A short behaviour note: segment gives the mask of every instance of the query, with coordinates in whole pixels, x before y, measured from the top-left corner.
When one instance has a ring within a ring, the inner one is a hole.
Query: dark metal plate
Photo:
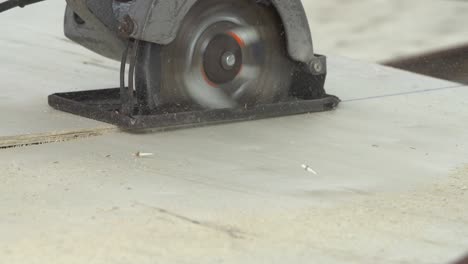
[[[186,106],[182,107],[172,106],[157,109],[150,113],[143,115],[136,114],[131,116],[125,115],[120,113],[120,88],[108,89],[73,92],[51,94],[48,99],[49,105],[55,109],[96,120],[113,124],[123,129],[144,129],[153,128],[170,129],[186,127],[193,127],[260,119],[332,110],[336,108],[340,102],[338,98],[330,95],[326,95],[319,99],[307,100],[292,98],[288,101],[272,104],[259,105],[252,108],[204,110],[194,106],[190,107]],[[139,113],[138,109],[133,113]]]

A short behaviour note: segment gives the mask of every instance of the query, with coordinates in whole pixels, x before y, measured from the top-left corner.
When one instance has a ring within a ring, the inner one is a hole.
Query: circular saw
[[[172,127],[247,120],[328,110],[334,109],[340,101],[337,97],[326,94],[324,87],[326,72],[326,57],[314,53],[307,17],[300,0],[71,0],[67,0],[65,20],[65,33],[68,38],[104,56],[121,61],[120,88],[50,95],[49,100],[50,105],[61,110],[116,124],[126,128]]]

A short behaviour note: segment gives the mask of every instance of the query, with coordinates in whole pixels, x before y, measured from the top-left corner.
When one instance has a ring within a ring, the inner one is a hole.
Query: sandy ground
[[[302,0],[308,15],[316,49],[317,52],[330,55],[336,55],[368,61],[379,62],[397,57],[455,46],[468,42],[468,1],[444,0],[309,0]],[[44,29],[44,33],[49,32],[59,33],[62,29],[61,15],[64,3],[47,3],[50,15],[42,16],[38,19],[48,21],[52,20],[56,21],[56,27]],[[16,10],[1,16],[0,21],[5,21],[14,17],[17,21],[21,21],[21,17],[28,17],[37,15],[35,10],[41,7],[32,6],[24,10]],[[21,25],[37,31],[38,27]]]
[[[304,0],[303,2],[307,10],[317,51],[322,53],[339,55],[369,61],[384,61],[396,57],[425,52],[429,50],[451,47],[468,42],[468,1],[432,0],[331,0],[324,1],[320,0]]]

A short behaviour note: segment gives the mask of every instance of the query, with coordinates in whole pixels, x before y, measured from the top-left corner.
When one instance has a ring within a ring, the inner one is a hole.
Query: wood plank
[[[54,262],[125,262],[129,259],[151,264],[155,258],[164,263],[260,263],[310,263],[311,259],[324,263],[407,263],[415,259],[422,263],[447,263],[464,254],[468,240],[468,210],[468,130],[466,106],[468,88],[461,88],[374,98],[344,102],[341,108],[332,112],[160,133],[133,134],[117,133],[66,142],[0,150],[0,257],[7,263]],[[138,158],[133,155],[138,151],[154,153],[152,157]],[[302,164],[310,165],[318,175],[305,171]]]

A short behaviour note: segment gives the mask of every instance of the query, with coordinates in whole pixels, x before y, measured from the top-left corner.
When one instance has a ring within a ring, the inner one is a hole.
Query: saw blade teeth
[[[162,85],[148,83],[147,85],[160,88],[160,100],[167,103],[188,99],[206,108],[226,108],[263,103],[271,103],[288,94],[290,86],[292,70],[291,61],[287,56],[285,41],[280,17],[276,12],[274,8],[263,5],[257,5],[250,0],[204,0],[196,3],[186,15],[179,29],[178,34],[174,41],[168,45],[161,47],[161,59],[164,63],[159,67],[158,63],[153,61],[149,58],[144,58],[142,63],[150,68],[141,72],[148,75],[160,72]],[[145,80],[157,80],[157,78],[149,76],[141,76]]]

